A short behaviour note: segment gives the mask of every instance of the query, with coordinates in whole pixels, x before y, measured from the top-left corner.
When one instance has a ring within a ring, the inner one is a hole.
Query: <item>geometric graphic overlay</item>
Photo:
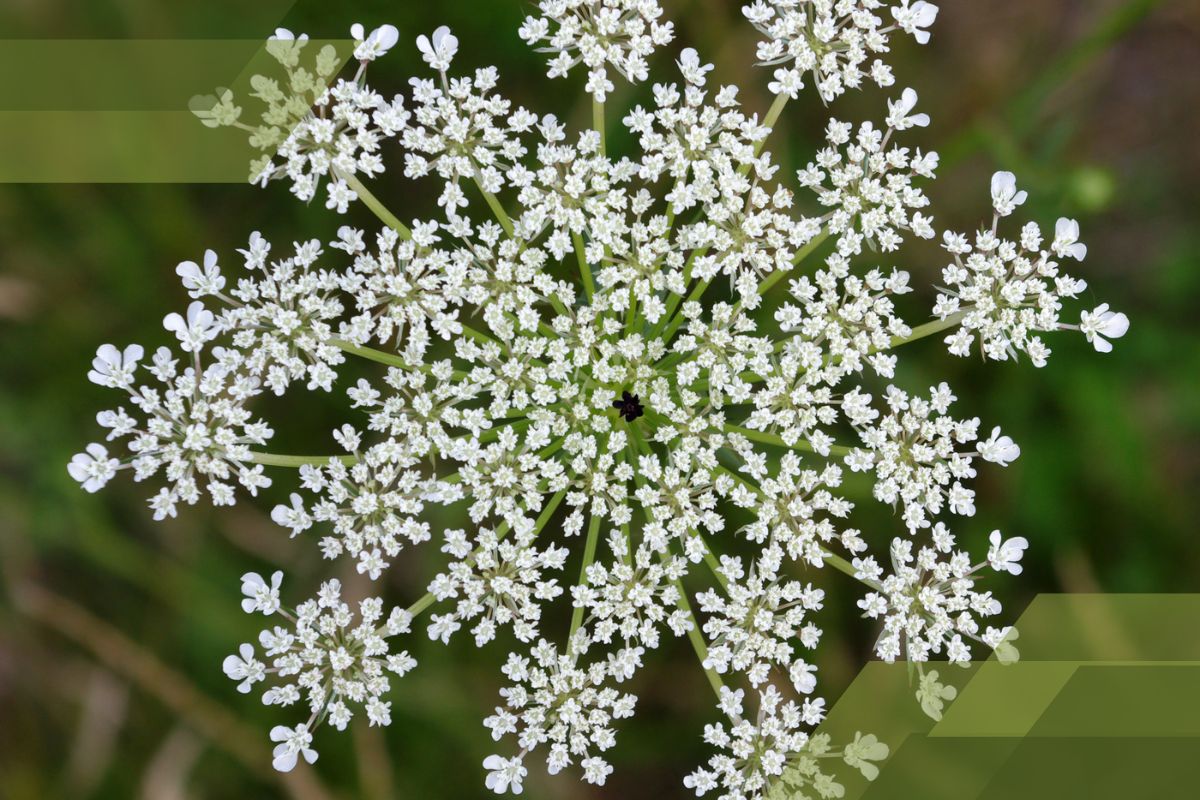
[[[836,741],[852,739],[857,731],[870,732],[891,749],[875,781],[846,780],[842,800],[1039,800],[1043,798],[1195,798],[1200,770],[1200,595],[1105,595],[1073,594],[1038,596],[1018,621],[1020,660],[1005,665],[994,659],[961,668],[931,662],[925,670],[938,670],[942,682],[957,688],[957,697],[947,704],[939,722],[925,715],[913,698],[916,676],[907,664],[870,663],[847,689],[818,730]],[[779,797],[806,797],[798,792]]]
[[[275,75],[279,69],[266,51],[263,34],[285,17],[295,0],[257,0],[227,17],[248,29],[246,38],[198,39],[9,39],[0,48],[0,73],[8,78],[0,88],[0,183],[246,183],[250,160],[259,155],[241,135],[216,135],[196,121],[193,98],[213,94],[216,87],[231,87],[240,98],[249,98],[253,74]],[[339,68],[349,57],[354,46],[349,40],[312,41],[315,50],[328,43],[335,46]],[[188,4],[182,3],[173,12],[183,15]]]

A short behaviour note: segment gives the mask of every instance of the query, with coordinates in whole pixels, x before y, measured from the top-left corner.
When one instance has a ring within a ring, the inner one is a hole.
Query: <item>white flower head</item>
[[[88,373],[88,379],[95,384],[112,388],[126,388],[132,385],[137,366],[144,355],[144,349],[136,344],[127,346],[123,351],[110,344],[106,344],[98,348],[96,356],[92,363],[92,368]]]
[[[435,69],[441,72],[447,71],[458,49],[459,42],[447,26],[441,26],[432,33],[432,40],[424,34],[417,37],[417,46],[425,62]]]
[[[988,440],[980,442],[978,452],[984,460],[1006,466],[1020,456],[1021,450],[1011,437],[1001,434],[1001,427],[994,427]]]
[[[656,0],[539,0],[538,7],[541,16],[528,16],[518,31],[521,39],[550,55],[548,74],[551,78],[563,77],[576,65],[582,63],[589,73],[585,89],[596,102],[603,102],[616,87],[609,74],[610,69],[632,83],[644,81],[648,76],[648,59],[655,49],[669,43],[674,37],[673,23],[661,21],[662,9]],[[702,79],[703,69],[697,75]]]
[[[1056,223],[1055,236],[1051,249],[1060,257],[1071,257],[1078,261],[1082,261],[1086,258],[1087,246],[1079,242],[1080,230],[1079,224],[1076,220],[1067,218],[1059,218]]]
[[[310,747],[312,740],[312,735],[307,726],[299,723],[293,729],[285,726],[274,726],[270,732],[271,741],[280,743],[273,750],[273,767],[279,772],[290,772],[295,766],[300,756],[309,764],[315,763],[318,757],[318,753]]]
[[[369,62],[386,54],[399,41],[399,31],[394,25],[386,24],[374,29],[364,36],[364,28],[362,24],[356,22],[351,28],[351,35],[356,43],[354,57],[361,62]]]
[[[1128,331],[1130,323],[1126,313],[1109,311],[1109,305],[1105,303],[1098,306],[1090,312],[1082,312],[1081,316],[1080,329],[1088,340],[1098,352],[1105,353],[1111,352],[1113,348],[1109,339],[1115,339],[1123,337]]]
[[[213,313],[204,307],[202,301],[196,300],[189,305],[185,317],[174,311],[163,318],[163,327],[167,330],[175,333],[181,344],[181,348],[186,352],[199,352],[205,345],[219,334],[221,329]]]
[[[482,762],[488,791],[520,794],[535,760],[599,786],[613,773],[608,754],[637,703],[638,674],[670,636],[703,638],[702,668],[721,676],[718,701],[702,734],[711,756],[683,781],[693,792],[749,800],[780,792],[833,797],[845,767],[874,778],[888,747],[867,733],[835,744],[817,730],[827,710],[816,689],[823,606],[846,597],[807,575],[830,565],[865,585],[856,598],[881,660],[966,662],[979,647],[1004,655],[1009,631],[985,568],[1017,575],[1027,541],[993,534],[986,558],[959,543],[947,523],[976,513],[977,477],[1020,456],[1016,442],[970,413],[951,413],[956,392],[937,377],[925,393],[901,387],[928,370],[908,343],[936,332],[953,355],[1046,364],[1052,333],[1079,328],[1100,351],[1127,329],[1129,319],[1102,306],[1066,323],[1087,283],[1066,272],[1087,254],[1074,220],[1060,219],[1049,237],[1033,222],[1000,225],[1027,199],[1010,172],[992,178],[993,218],[969,235],[946,231],[933,322],[913,327],[900,299],[927,270],[900,271],[885,254],[936,235],[931,193],[940,158],[915,141],[930,121],[912,88],[888,89],[888,107],[868,120],[820,119],[826,141],[791,174],[775,158],[786,99],[811,86],[825,102],[866,85],[897,86],[889,61],[906,34],[924,45],[939,9],[920,0],[749,0],[742,12],[756,30],[772,108],[743,107],[737,86],[709,86],[712,69],[692,47],[653,64],[675,33],[657,0],[540,0],[518,34],[547,57],[550,77],[575,73],[592,103],[616,103],[622,80],[645,86],[627,108],[598,108],[577,131],[572,116],[522,108],[500,92],[497,68],[460,69],[457,38],[445,26],[415,39],[428,70],[395,96],[367,85],[368,64],[398,43],[397,28],[352,26],[356,61],[342,78],[336,51],[281,30],[267,47],[284,70],[252,78],[258,120],[221,89],[202,122],[249,129],[255,182],[284,181],[298,200],[342,214],[361,201],[379,224],[333,225],[333,240],[298,237],[284,249],[253,232],[232,269],[211,250],[175,269],[193,303],[163,321],[183,349],[101,346],[88,378],[117,391],[118,403],[95,418],[105,434],[67,464],[69,476],[94,492],[124,469],[145,484],[156,520],[203,500],[226,506],[279,480],[287,485],[270,518],[352,575],[383,581],[392,565],[437,558],[426,596],[405,611],[325,574],[309,600],[284,606],[281,572],[245,572],[238,599],[265,627],[220,665],[238,689],[297,716],[270,731],[276,769],[316,760],[316,729],[390,724],[393,681],[417,667],[405,639],[510,641],[500,698],[483,725],[506,749]],[[251,410],[265,390],[288,399],[265,407],[287,412],[296,393],[324,392],[346,410],[315,443],[271,453],[272,428]],[[385,160],[394,157],[429,209],[405,221],[386,209]],[[861,504],[877,502],[895,511],[893,531],[856,527]],[[952,692],[927,669],[915,695],[937,715]],[[845,470],[869,474],[870,496],[846,488]],[[551,640],[564,617],[572,632]]]
[[[707,64],[702,63],[697,52],[694,48],[688,47],[681,52],[678,65],[684,77],[689,83],[702,87],[706,82],[706,75],[714,68],[711,63]]]
[[[916,114],[909,113],[916,107],[918,99],[917,92],[909,87],[903,91],[900,100],[888,102],[889,111],[888,122],[889,126],[897,130],[905,130],[912,127],[927,127],[930,121],[929,115],[924,113]]]
[[[1023,537],[1015,537],[1004,540],[999,530],[995,530],[990,535],[989,540],[991,544],[987,558],[991,567],[998,572],[1006,572],[1012,575],[1019,575],[1023,570],[1023,566],[1019,563],[1029,545],[1028,540]]]
[[[1005,171],[998,171],[991,178],[991,192],[994,208],[997,214],[1002,217],[1010,215],[1016,208],[1024,203],[1027,198],[1027,192],[1017,189],[1016,177],[1013,173]]]
[[[527,771],[519,757],[508,759],[494,754],[487,757],[483,762],[483,768],[489,771],[485,779],[486,787],[497,794],[521,794],[523,790],[522,784]]]
[[[859,88],[869,81],[886,88],[894,83],[893,71],[882,59],[891,50],[890,36],[897,28],[913,36],[922,45],[929,40],[928,28],[936,17],[937,7],[921,1],[911,6],[904,0],[902,7],[890,9],[897,25],[889,27],[883,18],[874,13],[883,3],[837,2],[797,2],[793,0],[756,0],[742,8],[744,16],[764,37],[757,47],[758,63],[764,66],[789,65],[797,73],[810,73],[822,99],[829,102],[848,90]],[[770,90],[778,94],[798,82],[780,80],[778,72]]]
[[[95,493],[106,484],[115,476],[120,464],[119,460],[109,457],[106,448],[99,444],[94,443],[87,446],[85,452],[77,454],[73,457],[67,468],[70,476],[80,484],[84,490],[90,493]]]
[[[925,45],[929,42],[931,35],[927,29],[934,24],[939,10],[937,6],[924,0],[918,0],[910,5],[910,0],[902,0],[902,4],[898,7],[894,6],[890,9],[892,15],[898,25],[906,32],[913,36],[919,44]]]

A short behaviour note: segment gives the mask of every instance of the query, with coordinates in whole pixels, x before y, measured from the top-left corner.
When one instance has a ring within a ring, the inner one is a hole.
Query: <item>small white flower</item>
[[[785,95],[793,99],[797,98],[804,85],[801,72],[795,69],[781,67],[774,71],[772,81],[768,83],[768,90],[772,93],[778,95]]]
[[[175,312],[168,314],[163,321],[163,325],[166,330],[174,332],[181,343],[181,348],[187,352],[199,352],[207,342],[215,338],[220,332],[220,326],[212,312],[204,308],[203,303],[197,299],[188,306],[186,318]]]
[[[280,743],[273,750],[273,767],[279,772],[289,772],[295,767],[298,757],[302,756],[307,763],[311,764],[315,763],[319,754],[309,746],[312,741],[312,736],[306,725],[299,724],[292,728],[284,726],[274,726],[270,732],[271,741]]]
[[[811,694],[815,689],[817,682],[815,674],[818,668],[814,665],[808,663],[802,659],[797,659],[792,665],[790,669],[790,678],[797,691],[807,694]]]
[[[1080,329],[1088,340],[1098,352],[1107,353],[1112,351],[1112,344],[1107,340],[1123,337],[1129,328],[1129,319],[1124,313],[1109,311],[1109,305],[1105,303],[1098,306],[1090,312],[1082,312],[1081,317]]]
[[[239,649],[239,655],[229,655],[223,662],[222,668],[226,676],[233,680],[242,682],[237,686],[237,691],[243,694],[249,693],[253,685],[266,677],[265,665],[255,659],[253,646],[248,643],[243,643]]]
[[[277,504],[271,512],[271,519],[278,525],[291,529],[293,537],[311,527],[312,521],[305,508],[302,497],[298,493],[292,492],[289,496],[289,504]]]
[[[251,613],[258,611],[268,616],[279,610],[280,606],[280,587],[283,576],[282,570],[272,573],[270,585],[257,573],[251,572],[243,575],[241,589],[246,598],[241,601],[242,608],[245,613]]]
[[[298,38],[291,30],[281,27],[275,29],[272,39],[280,41],[285,41],[301,43],[307,42],[309,38],[307,34],[300,34]]]
[[[417,37],[417,46],[421,53],[425,62],[435,69],[443,72],[449,69],[451,62],[457,51],[459,42],[447,26],[442,26],[433,31],[432,40],[424,34]]]
[[[698,53],[694,48],[684,48],[680,55],[680,59],[677,63],[685,79],[690,83],[703,86],[706,81],[706,74],[714,68],[712,64],[705,64],[701,63]]]
[[[120,463],[117,459],[108,457],[107,449],[99,444],[94,443],[87,446],[86,451],[75,455],[72,459],[67,468],[71,477],[81,484],[85,491],[92,493],[96,492],[111,480],[115,475]]]
[[[185,261],[178,264],[176,268],[176,274],[180,276],[183,285],[188,291],[190,297],[195,298],[220,292],[225,287],[225,279],[219,269],[217,252],[207,248],[204,255],[204,265],[202,269],[196,262]]]
[[[1083,261],[1087,253],[1087,246],[1079,242],[1080,228],[1077,220],[1066,218],[1059,218],[1056,223],[1055,238],[1051,249],[1060,257],[1069,256],[1079,261]]]
[[[1011,437],[1001,434],[1001,427],[994,427],[989,439],[979,444],[978,452],[984,460],[1006,466],[1020,456],[1020,448]]]
[[[867,780],[872,781],[879,776],[879,767],[872,762],[887,759],[889,752],[889,747],[884,743],[879,741],[875,735],[856,732],[854,741],[847,744],[844,749],[843,758],[846,764],[859,770]]]
[[[1024,203],[1027,198],[1027,192],[1018,190],[1015,174],[1005,171],[1000,171],[993,175],[991,181],[991,192],[994,208],[997,214],[1002,217],[1010,215],[1017,207]]]
[[[991,567],[998,572],[1007,572],[1012,575],[1019,575],[1024,570],[1020,562],[1029,544],[1027,539],[1023,537],[1016,537],[1004,540],[999,530],[994,530],[990,535],[989,540],[991,544],[987,558]]]
[[[598,67],[589,71],[588,79],[585,85],[585,91],[591,94],[597,102],[605,102],[609,93],[615,89],[615,85],[608,77],[607,71],[602,67]]]
[[[351,203],[359,198],[357,194],[344,179],[331,180],[327,185],[327,195],[326,208],[334,210],[340,214],[346,213]]]
[[[399,41],[399,31],[395,26],[387,24],[374,29],[368,34],[364,36],[364,28],[362,24],[356,22],[351,28],[351,35],[357,44],[354,53],[356,59],[363,62],[369,62],[386,54]]]
[[[494,754],[487,757],[483,762],[483,768],[489,771],[485,779],[486,787],[499,795],[509,792],[516,794],[521,794],[523,790],[522,782],[527,773],[526,769],[519,758],[506,759]]]
[[[931,36],[930,31],[924,30],[934,24],[939,10],[937,6],[923,0],[918,0],[910,6],[908,0],[902,0],[902,5],[898,7],[892,7],[891,12],[897,23],[904,31],[912,35],[920,45],[927,44]]]
[[[584,779],[589,783],[600,786],[604,785],[608,776],[613,772],[613,768],[608,762],[601,758],[593,756],[582,760],[581,765],[584,770]]]
[[[912,115],[909,114],[916,106],[918,99],[917,91],[906,87],[898,101],[888,101],[889,114],[887,122],[889,126],[897,130],[904,130],[914,127],[927,127],[930,121],[929,115],[924,113]]]
[[[122,352],[109,343],[99,347],[88,376],[90,381],[99,385],[114,388],[126,388],[132,384],[135,370],[144,353],[143,347],[136,344],[127,346]]]

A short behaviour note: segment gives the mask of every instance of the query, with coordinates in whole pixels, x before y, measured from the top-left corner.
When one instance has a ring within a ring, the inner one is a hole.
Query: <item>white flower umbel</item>
[[[206,490],[215,506],[235,503],[234,481],[253,494],[272,483],[250,449],[251,445],[265,445],[273,431],[264,421],[254,420],[245,403],[259,393],[259,380],[247,371],[245,357],[239,350],[216,346],[211,352],[212,363],[207,363],[206,343],[220,331],[213,315],[195,300],[186,317],[171,313],[163,326],[176,333],[190,355],[191,365],[180,371],[179,361],[167,347],[159,347],[147,369],[158,385],[137,385],[135,368],[139,366],[143,349],[135,344],[120,351],[110,345],[101,346],[89,377],[94,383],[126,392],[133,411],[123,405],[97,414],[97,422],[108,430],[107,441],[126,440],[128,451],[126,458],[109,457],[106,447],[94,443],[70,462],[69,473],[89,491],[96,491],[122,470],[131,469],[137,482],[164,474],[165,486],[149,500],[156,519],[176,516],[178,503],[195,504]]]
[[[647,60],[654,50],[671,42],[674,36],[672,22],[660,22],[663,11],[656,0],[540,0],[538,7],[542,17],[528,16],[518,32],[521,38],[541,52],[556,54],[549,62],[549,78],[563,77],[577,64],[582,63],[588,71],[586,90],[601,104],[615,87],[608,72],[609,67],[629,82],[645,81],[648,76]]]
[[[821,97],[829,102],[849,89],[858,88],[868,79],[883,88],[895,83],[891,68],[879,57],[890,51],[890,34],[898,28],[911,35],[922,45],[930,39],[928,29],[936,18],[938,7],[926,2],[910,3],[906,0],[890,8],[893,25],[876,13],[890,4],[879,0],[757,0],[743,7],[743,14],[765,38],[758,46],[757,57],[763,66],[784,65],[775,70],[771,92],[790,95],[801,86],[801,76],[810,75]]]
[[[277,769],[315,762],[317,726],[345,729],[355,713],[380,726],[391,720],[390,680],[416,666],[399,640],[412,634],[462,647],[510,643],[500,700],[485,722],[498,746],[482,763],[480,782],[494,793],[521,793],[536,762],[604,786],[617,733],[636,709],[635,678],[677,639],[686,639],[719,702],[702,736],[715,753],[685,780],[686,789],[731,800],[841,795],[838,773],[853,769],[872,780],[889,748],[867,732],[836,748],[814,729],[826,713],[818,679],[823,619],[842,579],[863,585],[856,610],[877,623],[876,655],[917,661],[916,703],[935,717],[955,695],[923,661],[1016,654],[982,572],[1020,574],[1027,540],[974,529],[976,472],[1009,466],[1023,449],[996,424],[950,415],[954,391],[937,377],[927,395],[910,391],[937,363],[912,364],[910,342],[940,334],[953,354],[1046,363],[1045,334],[1068,327],[1106,353],[1129,320],[1103,304],[1067,325],[1064,306],[1085,288],[1059,266],[1087,256],[1076,220],[1059,219],[1049,243],[1033,223],[1008,242],[998,225],[1030,199],[1008,172],[992,180],[993,223],[970,236],[941,233],[951,258],[938,287],[914,286],[902,254],[909,241],[937,237],[926,189],[938,170],[938,154],[914,147],[929,118],[914,89],[890,88],[874,122],[827,121],[824,145],[791,180],[767,147],[789,99],[812,86],[826,102],[867,81],[894,86],[885,58],[903,34],[925,44],[937,7],[907,0],[758,0],[744,10],[765,38],[758,50],[777,98],[767,111],[742,107],[736,87],[710,84],[713,68],[695,48],[658,54],[674,35],[656,0],[544,0],[519,35],[550,53],[554,77],[582,62],[594,115],[582,131],[506,99],[497,68],[456,69],[459,41],[446,27],[420,36],[354,26],[353,79],[338,79],[336,52],[309,54],[307,37],[280,30],[268,45],[287,80],[254,79],[255,97],[267,105],[261,126],[249,127],[228,91],[200,111],[204,125],[245,129],[264,155],[254,175],[285,180],[307,202],[324,182],[331,211],[360,202],[381,221],[373,230],[344,225],[323,239],[300,236],[286,249],[252,233],[235,271],[215,249],[175,269],[192,304],[164,322],[180,349],[101,346],[87,377],[130,398],[97,418],[110,435],[70,460],[68,474],[92,493],[124,471],[158,483],[150,505],[159,519],[207,494],[220,506],[279,481],[271,520],[382,590],[393,567],[413,576],[415,549],[435,550],[424,596],[385,617],[381,598],[345,603],[334,579],[296,609],[284,604],[281,573],[243,575],[241,606],[273,624],[221,665],[241,693],[266,683],[266,703],[306,710],[270,731]],[[345,393],[346,420],[332,431],[312,431],[313,456],[263,452],[272,430],[248,410],[261,391]],[[383,153],[398,153],[417,217],[405,225],[363,182],[383,172]],[[895,530],[862,529],[843,479],[847,470],[869,475],[875,499],[896,509]],[[418,73],[390,102],[365,83],[366,65],[385,55],[406,58]],[[662,69],[640,103],[605,118],[619,78],[644,81]],[[937,295],[933,321],[906,320],[900,310],[907,294]],[[973,559],[946,527],[949,517],[986,553]],[[623,152],[608,152],[607,136],[621,120]]]
[[[243,610],[281,617],[286,624],[262,630],[258,640],[267,664],[258,660],[250,643],[241,644],[238,655],[228,656],[223,665],[227,677],[241,682],[237,690],[246,694],[257,682],[270,682],[261,699],[267,705],[289,706],[303,701],[311,712],[307,721],[292,728],[278,726],[271,731],[271,740],[284,743],[275,748],[275,768],[286,772],[295,766],[298,754],[311,764],[317,759],[316,751],[310,747],[313,729],[323,721],[342,731],[353,717],[353,706],[364,710],[370,725],[388,725],[391,721],[391,703],[383,699],[390,689],[390,674],[402,677],[417,665],[407,651],[392,653],[388,640],[410,630],[411,614],[395,607],[384,621],[383,601],[375,597],[359,602],[357,614],[341,598],[341,583],[335,579],[323,583],[317,596],[292,609],[279,606],[280,573],[276,573],[269,587],[253,572],[243,577],[243,591],[254,596],[243,602]]]
[[[953,262],[942,271],[944,286],[934,307],[934,314],[943,321],[962,324],[944,339],[952,355],[967,356],[976,340],[984,357],[994,360],[1015,359],[1023,351],[1037,368],[1044,366],[1051,351],[1037,333],[1079,328],[1100,353],[1113,349],[1105,337],[1118,338],[1128,331],[1128,318],[1123,313],[1109,312],[1107,303],[1090,313],[1083,312],[1080,326],[1060,322],[1064,300],[1075,300],[1087,287],[1087,283],[1064,272],[1058,259],[1071,258],[1082,262],[1088,250],[1079,240],[1079,224],[1074,220],[1061,218],[1056,222],[1055,237],[1047,249],[1037,223],[1026,223],[1016,243],[998,235],[999,222],[1025,201],[1027,192],[1017,190],[1013,173],[999,172],[992,177],[992,193],[995,215],[990,229],[980,229],[971,241],[966,235],[945,232],[942,246],[953,256]]]

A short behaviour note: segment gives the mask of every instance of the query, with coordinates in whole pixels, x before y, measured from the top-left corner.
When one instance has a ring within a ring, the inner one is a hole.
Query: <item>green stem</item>
[[[433,368],[431,364],[422,364],[414,365],[409,363],[403,358],[377,349],[355,345],[342,339],[332,338],[329,343],[347,353],[367,360],[393,367],[428,373],[432,372]],[[454,370],[451,376],[456,380],[463,380],[468,377],[468,373],[461,370]]]
[[[754,156],[758,157],[764,148],[768,139],[789,99],[787,95],[781,94],[776,96],[763,121],[763,126],[770,129],[768,136],[756,143],[754,149]],[[749,172],[751,165],[747,163],[738,168],[739,174],[744,175]]]
[[[595,293],[595,288],[592,273],[586,257],[586,249],[581,235],[577,232],[572,234],[577,259],[586,297],[589,302]]]
[[[966,313],[961,311],[942,320],[936,320],[914,328],[908,337],[893,337],[889,345],[889,349],[898,347],[918,340],[954,327],[960,324]]]
[[[652,332],[652,337],[658,336],[665,327],[672,321],[675,311],[682,302],[682,295],[672,293],[666,302],[666,310],[658,324]],[[685,287],[690,285],[694,263],[706,254],[709,248],[705,247],[692,251],[684,267],[683,281]]]
[[[763,121],[763,126],[769,128],[773,132],[780,116],[789,99],[788,95],[784,94],[778,94],[769,109]],[[765,148],[766,137],[755,146],[755,154],[758,155]]]
[[[460,323],[464,334],[470,338],[474,339],[482,344],[500,344],[496,339],[483,332],[462,324]]]
[[[761,431],[754,430],[730,424],[726,424],[723,429],[727,432],[740,435],[753,441],[798,451],[816,452],[812,445],[805,441],[798,441],[794,444],[788,444],[779,436]],[[834,444],[830,449],[830,454],[841,457],[847,455],[851,452],[851,448]]]
[[[689,640],[699,660],[707,678],[716,696],[720,699],[724,683],[720,675],[710,667],[704,666],[708,656],[707,649],[698,621],[687,598],[686,590],[681,581],[677,578],[674,583],[678,594],[678,605],[688,616],[692,623],[688,633]],[[666,553],[660,555],[665,563]]]
[[[706,280],[698,283],[691,293],[683,303],[678,305],[678,311],[665,328],[660,335],[660,337],[664,343],[670,342],[676,331],[683,323],[685,317],[682,311],[683,306],[689,302],[698,301],[703,295],[709,286],[711,282]]]
[[[412,231],[406,226],[375,197],[356,176],[336,171],[336,175],[347,183],[360,199],[379,219],[398,233],[404,239],[412,239]]]
[[[326,465],[332,460],[336,460],[346,465],[351,465],[357,462],[358,458],[352,455],[318,456],[285,455],[269,453],[251,452],[249,460],[253,463],[270,466],[297,468],[305,465],[322,466]]]
[[[586,574],[588,569],[594,561],[601,523],[601,519],[597,514],[592,513],[589,520],[588,531],[578,585],[584,585],[586,581]],[[583,622],[584,607],[576,606],[573,611],[570,628],[567,641],[569,646]]]
[[[822,556],[826,564],[831,566],[849,576],[873,588],[878,589],[877,585],[861,580],[856,574],[855,568],[845,559],[822,547]]]
[[[499,223],[510,237],[514,234],[514,227],[512,222],[507,213],[498,199],[495,195],[487,191],[478,177],[474,177],[474,181],[479,190],[496,217]]]
[[[355,345],[342,339],[332,338],[329,343],[342,350],[353,355],[382,364],[409,369],[413,368],[405,360],[397,356],[376,349]]]
[[[694,529],[695,536],[699,537],[704,546],[704,559],[715,579],[724,591],[728,592],[728,580],[720,570],[721,564],[715,553],[698,529]]]
[[[802,247],[796,254],[792,262],[792,266],[795,267],[799,265],[809,257],[830,235],[827,230],[824,230]],[[765,293],[760,288],[760,294]]]
[[[600,135],[600,155],[606,156],[605,106],[603,102],[593,100],[592,107],[593,127]]]
[[[433,604],[435,600],[434,595],[430,592],[428,592],[407,608],[407,613],[413,617],[419,616],[424,611]]]
[[[827,231],[823,231],[798,250],[791,263],[793,268],[805,261],[830,235]],[[781,280],[791,274],[791,270],[779,270],[774,272],[761,282],[758,289],[758,295],[763,296]]]

